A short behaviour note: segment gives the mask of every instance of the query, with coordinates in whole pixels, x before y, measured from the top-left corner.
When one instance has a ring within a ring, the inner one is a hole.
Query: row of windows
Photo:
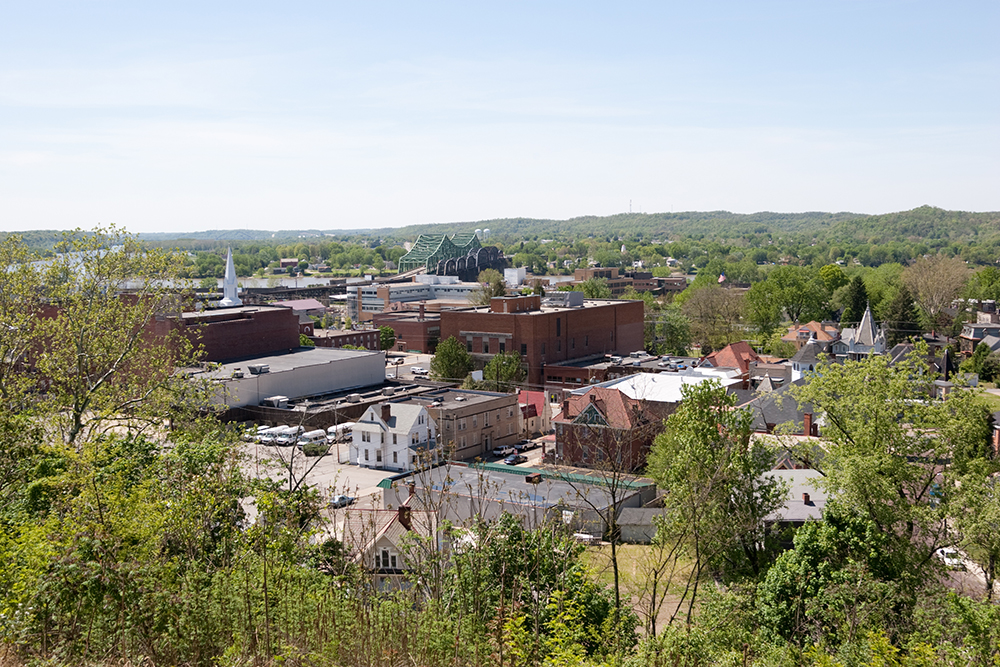
[[[376,463],[381,463],[383,459],[381,449],[375,449],[375,459]],[[398,452],[394,451],[392,453],[392,462],[397,465],[399,462]],[[370,449],[364,449],[364,461],[370,461]],[[411,463],[416,464],[416,456],[411,454]]]

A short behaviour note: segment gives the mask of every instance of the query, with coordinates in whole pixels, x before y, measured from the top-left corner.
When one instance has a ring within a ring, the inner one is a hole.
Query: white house
[[[413,470],[419,463],[436,458],[436,427],[425,406],[409,403],[382,403],[370,407],[353,426],[350,459],[352,463],[364,467],[406,471]]]

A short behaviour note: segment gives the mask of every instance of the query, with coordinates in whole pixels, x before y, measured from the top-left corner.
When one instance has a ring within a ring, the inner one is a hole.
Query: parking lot
[[[356,497],[360,506],[380,506],[381,492],[377,485],[383,480],[394,475],[399,471],[371,469],[348,464],[350,443],[345,442],[333,445],[328,455],[321,457],[307,457],[294,447],[283,447],[250,443],[244,445],[243,450],[247,457],[248,472],[260,478],[268,477],[286,484],[289,476],[288,464],[291,460],[292,476],[296,482],[304,477],[304,484],[316,487],[325,499],[341,494]],[[540,464],[543,454],[543,441],[540,437],[533,440],[534,446],[523,453],[528,460],[517,467],[532,467]],[[502,463],[504,458],[490,455],[485,459],[489,462]]]
[[[288,461],[292,463],[292,473],[295,480],[305,478],[304,484],[316,487],[324,499],[341,494],[358,498],[361,505],[372,506],[375,501],[380,501],[380,490],[376,487],[383,479],[395,475],[396,471],[370,469],[348,464],[349,443],[342,443],[332,446],[329,454],[322,457],[307,457],[295,448],[255,444],[244,444],[244,451],[247,455],[250,473],[260,478],[268,477],[288,483]]]

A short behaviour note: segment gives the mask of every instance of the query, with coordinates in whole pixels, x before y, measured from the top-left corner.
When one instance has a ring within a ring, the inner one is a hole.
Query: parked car
[[[512,446],[496,446],[492,451],[493,455],[497,457],[504,457],[513,454],[517,454],[516,448]]]
[[[415,375],[427,375],[429,371],[425,368],[421,367],[411,367],[410,372]]]
[[[535,444],[532,440],[522,440],[514,446],[518,453],[526,451],[534,448]]]
[[[330,499],[328,503],[328,507],[333,508],[337,508],[346,507],[352,504],[356,501],[356,498],[344,495],[339,495]]]
[[[940,558],[948,569],[957,570],[965,570],[966,567],[960,553],[954,549],[948,548],[941,548],[936,551],[937,558]]]
[[[525,463],[528,459],[524,455],[518,454],[511,454],[505,458],[503,462],[507,465],[517,465],[521,463]]]

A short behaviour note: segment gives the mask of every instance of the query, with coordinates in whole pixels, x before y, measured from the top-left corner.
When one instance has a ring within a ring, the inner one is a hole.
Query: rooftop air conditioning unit
[[[239,379],[244,377],[244,372],[239,368],[235,368],[232,374],[232,377],[235,378]]]
[[[257,375],[261,373],[261,369],[263,365],[259,364],[251,364],[247,366],[247,367],[251,375]]]
[[[383,389],[382,394],[386,396],[393,396],[395,392],[395,387],[387,387]]]
[[[347,396],[346,400],[350,403],[359,403],[361,400],[361,394],[354,393]]]

